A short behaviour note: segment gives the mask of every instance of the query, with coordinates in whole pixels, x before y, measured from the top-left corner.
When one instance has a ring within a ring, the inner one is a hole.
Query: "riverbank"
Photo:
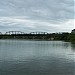
[[[64,34],[64,35],[62,34],[62,36],[60,37],[61,39],[60,40],[68,41],[68,42],[72,42],[75,43],[75,34],[69,33],[68,34]],[[58,40],[59,40],[59,39]]]
[[[0,39],[15,39],[28,40],[38,40],[39,42],[39,40],[43,41],[41,40],[45,41],[43,40],[50,41],[58,41],[56,40],[63,41],[74,42],[75,44],[75,34],[71,33],[63,33],[61,34],[53,33],[51,34],[25,34],[21,35],[23,34],[19,35],[21,34],[13,35],[7,35],[3,34],[5,35],[0,35]]]

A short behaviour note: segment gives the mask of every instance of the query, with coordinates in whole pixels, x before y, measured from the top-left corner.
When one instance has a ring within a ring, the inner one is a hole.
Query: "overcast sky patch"
[[[75,27],[74,24],[75,20],[74,15],[74,0],[1,0],[0,3],[0,31],[3,32],[9,31],[12,30],[20,30],[26,32],[38,31],[53,32],[65,32],[63,31],[69,32]]]

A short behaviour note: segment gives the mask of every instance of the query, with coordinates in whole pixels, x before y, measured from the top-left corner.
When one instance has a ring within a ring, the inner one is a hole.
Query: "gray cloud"
[[[3,31],[16,29],[14,30],[21,30],[26,32],[27,31],[44,31],[53,32],[66,31],[70,31],[74,26],[74,24],[72,23],[74,19],[74,0],[1,0],[0,3],[0,30]],[[16,17],[17,19],[15,22]],[[4,18],[5,16],[6,18],[6,19]],[[70,25],[71,23],[71,27]],[[61,28],[62,27],[64,28]],[[66,27],[68,28],[65,28]]]

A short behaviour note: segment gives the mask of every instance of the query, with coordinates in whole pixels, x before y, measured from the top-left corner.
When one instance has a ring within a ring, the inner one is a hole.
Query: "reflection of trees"
[[[75,43],[71,43],[71,47],[74,52],[75,52]]]
[[[71,43],[65,42],[67,43],[63,43],[63,46],[66,48],[68,48],[70,44]]]
[[[65,48],[71,47],[71,51],[72,49],[74,53],[75,51],[75,43],[70,42],[72,43],[68,42],[67,42],[63,44]]]

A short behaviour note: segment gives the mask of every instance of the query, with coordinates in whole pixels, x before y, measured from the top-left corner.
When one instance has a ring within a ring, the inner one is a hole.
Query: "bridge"
[[[30,34],[49,34],[46,32],[30,32]]]
[[[46,32],[35,32],[25,33],[21,31],[9,31],[7,32],[4,34],[3,35],[0,31],[0,35],[2,34],[2,37],[1,35],[0,38],[5,39],[42,39],[40,40],[50,39],[54,37],[53,35]]]
[[[24,34],[30,34],[28,35],[33,34],[37,34],[35,35],[40,34],[49,34],[46,32],[34,32],[26,33],[19,31],[9,31],[5,33],[5,34],[9,35],[13,35]]]
[[[24,32],[18,31],[9,31],[4,34],[11,35],[15,35],[22,34],[26,34]]]
[[[1,36],[0,37],[2,37],[4,40],[4,38],[7,39],[5,38],[9,39],[7,38],[14,39],[45,39],[48,33],[46,32],[35,32],[25,33],[21,31],[7,31],[6,33]],[[1,31],[0,34],[2,34]]]

